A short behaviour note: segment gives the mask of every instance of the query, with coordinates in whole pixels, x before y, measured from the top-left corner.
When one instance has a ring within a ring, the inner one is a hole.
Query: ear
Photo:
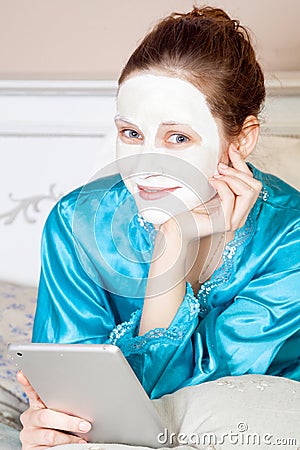
[[[243,125],[242,129],[237,139],[237,145],[240,152],[245,160],[249,156],[256,146],[259,135],[259,121],[255,116],[251,115],[246,118]]]

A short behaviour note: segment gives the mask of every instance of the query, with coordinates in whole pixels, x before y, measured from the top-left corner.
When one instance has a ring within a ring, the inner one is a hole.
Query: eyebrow
[[[163,122],[159,125],[175,125],[173,126],[178,125],[183,125],[188,126],[190,125],[181,122],[169,121],[165,121],[167,122]]]
[[[164,126],[183,125],[191,127],[190,126],[190,125],[184,123],[172,121],[164,121],[166,122],[162,122],[160,125]],[[126,123],[133,125],[135,125],[133,121],[130,120],[130,119],[118,114],[118,115],[115,116],[114,120],[120,120]]]
[[[133,126],[134,122],[127,118],[121,115],[117,114],[114,118],[115,122],[116,120],[120,120],[129,124],[132,124]]]

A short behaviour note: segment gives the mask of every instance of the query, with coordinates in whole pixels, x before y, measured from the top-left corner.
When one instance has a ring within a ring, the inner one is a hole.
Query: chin
[[[153,223],[151,224],[161,225],[170,219],[172,216],[162,211],[156,210],[143,210],[145,211],[140,211],[141,216],[148,222]]]

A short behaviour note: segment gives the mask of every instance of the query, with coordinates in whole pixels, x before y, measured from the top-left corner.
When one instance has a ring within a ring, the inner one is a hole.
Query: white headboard
[[[0,279],[30,285],[37,285],[40,268],[40,240],[43,225],[50,210],[61,195],[89,181],[99,168],[105,166],[114,160],[115,154],[114,142],[115,132],[113,121],[115,106],[116,81],[20,81],[0,80],[0,133],[1,155],[0,178],[0,245],[1,249],[0,272]],[[277,174],[300,189],[299,173],[300,169],[300,73],[296,74],[281,74],[268,83],[269,95],[264,115],[266,121],[262,127],[262,137],[255,153],[249,160],[266,171]]]
[[[0,142],[1,146],[0,207],[0,238],[1,254],[0,279],[31,285],[37,285],[40,267],[39,250],[42,228],[48,213],[60,196],[87,182],[99,168],[114,160],[114,128],[113,119],[115,107],[116,82],[26,81],[0,81]]]

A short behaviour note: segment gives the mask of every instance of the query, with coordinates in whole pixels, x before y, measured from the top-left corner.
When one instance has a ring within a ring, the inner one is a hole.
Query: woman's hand
[[[22,450],[39,450],[65,444],[76,443],[86,443],[85,439],[73,435],[64,433],[63,431],[74,433],[87,433],[91,428],[91,424],[83,419],[48,409],[42,401],[22,372],[17,372],[17,379],[22,386],[29,399],[30,406],[25,412],[21,414],[20,419],[24,429],[20,433],[20,439],[22,443]]]
[[[262,187],[262,183],[258,180],[253,178],[253,174],[249,169],[242,156],[237,150],[234,144],[231,144],[229,148],[229,156],[232,163],[233,167],[218,165],[219,174],[208,180],[217,192],[217,195],[209,201],[190,211],[180,214],[164,223],[159,229],[169,235],[174,235],[180,231],[183,242],[186,243],[196,238],[204,237],[212,234],[225,232],[234,231],[241,227],[245,224],[247,217],[257,199]]]

